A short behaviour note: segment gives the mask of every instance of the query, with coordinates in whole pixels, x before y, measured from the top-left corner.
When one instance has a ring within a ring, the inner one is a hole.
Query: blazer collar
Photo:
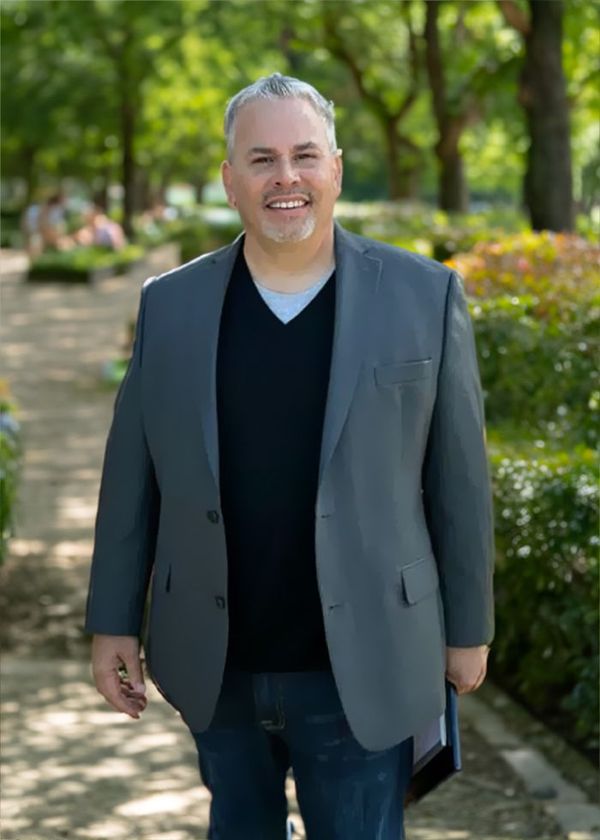
[[[368,244],[347,231],[336,221],[334,229],[334,241],[336,264],[336,297],[333,344],[328,391],[323,430],[319,474],[320,483],[338,442],[350,405],[366,349],[366,339],[370,332],[374,297],[377,291],[382,261],[367,254]],[[219,487],[219,464],[216,384],[216,364],[220,319],[227,286],[239,250],[243,245],[244,236],[242,232],[231,244],[203,258],[204,270],[200,283],[193,320],[195,324],[193,340],[195,365],[199,373],[197,394],[206,451],[216,486]]]

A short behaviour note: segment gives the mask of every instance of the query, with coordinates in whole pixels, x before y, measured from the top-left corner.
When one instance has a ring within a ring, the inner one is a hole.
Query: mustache
[[[285,200],[298,197],[303,198],[312,203],[313,198],[312,193],[300,190],[292,193],[282,192],[281,191],[268,193],[263,196],[263,203],[266,204],[275,200]]]

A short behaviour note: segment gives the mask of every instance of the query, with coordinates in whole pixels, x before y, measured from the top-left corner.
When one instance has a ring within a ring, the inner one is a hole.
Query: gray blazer
[[[351,234],[335,224],[337,294],[331,375],[324,424],[315,523],[317,573],[329,652],[343,707],[356,738],[369,750],[388,748],[423,728],[444,709],[445,646],[474,646],[490,642],[493,635],[493,510],[484,434],[484,410],[472,326],[460,277],[445,266],[400,249]],[[133,356],[117,397],[106,449],[99,499],[86,624],[88,632],[121,635],[140,635],[148,586],[152,590],[146,654],[152,680],[195,733],[204,730],[212,718],[221,683],[228,638],[226,543],[219,498],[215,365],[220,313],[230,272],[243,239],[241,235],[233,244],[145,282],[142,290]]]

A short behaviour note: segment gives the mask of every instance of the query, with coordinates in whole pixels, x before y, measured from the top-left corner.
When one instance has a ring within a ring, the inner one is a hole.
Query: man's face
[[[334,204],[341,191],[342,166],[340,157],[329,150],[325,122],[306,99],[257,100],[243,106],[237,116],[234,127],[234,141],[231,159],[222,165],[222,176],[230,205],[237,208],[248,236],[279,242],[297,242],[325,232],[332,222]]]

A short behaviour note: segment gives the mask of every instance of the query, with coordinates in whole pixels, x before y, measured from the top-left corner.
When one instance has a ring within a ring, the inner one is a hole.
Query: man
[[[241,91],[228,105],[225,122],[229,155],[221,170],[230,205],[238,209],[246,232],[232,244],[144,284],[133,357],[117,399],[103,469],[86,627],[94,634],[93,665],[97,688],[114,708],[136,718],[146,706],[138,642],[149,580],[152,591],[146,657],[156,687],[181,714],[196,739],[204,781],[211,790],[211,836],[225,840],[284,838],[286,820],[285,775],[293,767],[299,804],[310,840],[403,837],[402,802],[412,768],[412,737],[443,712],[445,674],[461,693],[476,689],[485,677],[487,648],[493,634],[492,601],[493,531],[490,487],[484,439],[484,414],[472,329],[460,278],[441,264],[346,232],[332,220],[342,178],[341,154],[336,145],[332,104],[304,82],[275,74]]]

